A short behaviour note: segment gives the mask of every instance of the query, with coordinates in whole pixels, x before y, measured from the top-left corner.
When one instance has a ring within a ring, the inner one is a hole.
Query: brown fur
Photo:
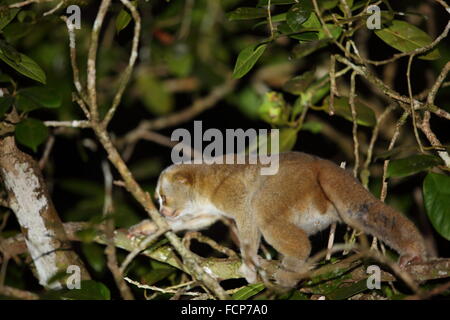
[[[160,210],[165,215],[175,231],[186,229],[197,229],[206,227],[217,220],[220,215],[229,216],[236,221],[244,264],[242,271],[250,283],[256,280],[256,267],[261,263],[257,255],[261,236],[279,252],[283,255],[282,267],[275,276],[282,286],[293,286],[296,282],[295,273],[300,271],[310,253],[311,247],[308,236],[324,229],[334,222],[342,222],[375,236],[382,240],[401,254],[403,261],[425,258],[425,249],[422,237],[412,222],[402,215],[376,198],[361,185],[353,176],[330,161],[303,153],[290,152],[280,154],[279,170],[276,175],[266,176],[260,175],[260,165],[197,165],[191,164],[173,165],[163,171],[159,178],[156,195],[162,201]]]

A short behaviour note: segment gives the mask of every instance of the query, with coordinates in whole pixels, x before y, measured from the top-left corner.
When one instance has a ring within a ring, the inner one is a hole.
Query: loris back
[[[293,286],[296,282],[296,274],[301,268],[311,251],[309,236],[327,227],[334,222],[342,222],[377,237],[401,254],[404,263],[414,259],[424,259],[426,254],[422,237],[413,223],[404,216],[376,198],[369,192],[350,174],[330,161],[300,152],[280,153],[279,160],[279,172],[274,175],[260,175],[261,165],[197,164],[185,164],[173,165],[164,170],[159,179],[156,194],[160,202],[160,210],[168,219],[174,230],[203,228],[215,221],[221,215],[233,218],[237,226],[244,266],[241,270],[249,282],[256,281],[256,267],[261,263],[257,253],[262,235],[267,242],[283,255],[282,267],[275,276],[278,282],[284,286]]]

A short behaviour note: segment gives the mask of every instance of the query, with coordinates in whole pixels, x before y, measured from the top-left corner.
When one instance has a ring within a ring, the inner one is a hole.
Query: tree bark
[[[64,277],[56,277],[56,275],[66,274],[67,267],[74,265],[79,266],[80,280],[89,279],[90,277],[83,263],[71,247],[61,221],[52,202],[41,172],[35,160],[31,157],[18,149],[12,136],[0,137],[0,176],[8,195],[9,206],[14,212],[21,227],[25,240],[27,248],[32,258],[37,276],[41,285],[47,288],[54,289],[62,288],[64,284]],[[54,276],[57,280],[52,281]]]

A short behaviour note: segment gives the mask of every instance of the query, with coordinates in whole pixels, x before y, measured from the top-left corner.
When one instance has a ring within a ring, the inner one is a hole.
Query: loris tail
[[[321,187],[325,194],[335,207],[342,220],[347,224],[351,226],[364,231],[378,238],[383,240],[386,244],[400,253],[402,257],[401,264],[406,264],[411,261],[415,260],[423,261],[426,257],[426,250],[422,236],[413,223],[403,215],[394,209],[388,206],[368,192],[350,173],[340,168],[333,163],[325,160],[320,168],[318,179]]]

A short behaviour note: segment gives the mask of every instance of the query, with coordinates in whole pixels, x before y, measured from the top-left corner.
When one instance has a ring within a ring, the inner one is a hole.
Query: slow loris
[[[261,236],[283,256],[281,267],[274,276],[281,286],[291,287],[296,284],[296,274],[302,267],[310,254],[311,246],[308,236],[324,229],[334,222],[344,222],[352,227],[375,236],[400,253],[402,263],[425,259],[426,253],[423,238],[413,223],[400,213],[377,199],[369,192],[349,173],[330,161],[300,152],[280,153],[278,174],[272,175],[260,175],[260,165],[247,164],[178,164],[170,166],[162,172],[159,178],[155,195],[159,201],[161,213],[166,216],[169,223],[174,231],[200,229],[211,225],[222,215],[234,219],[237,226],[243,264],[241,271],[249,282],[256,282],[256,268],[259,264],[258,250]],[[151,233],[156,228],[150,223],[143,223],[132,229],[131,233]]]

